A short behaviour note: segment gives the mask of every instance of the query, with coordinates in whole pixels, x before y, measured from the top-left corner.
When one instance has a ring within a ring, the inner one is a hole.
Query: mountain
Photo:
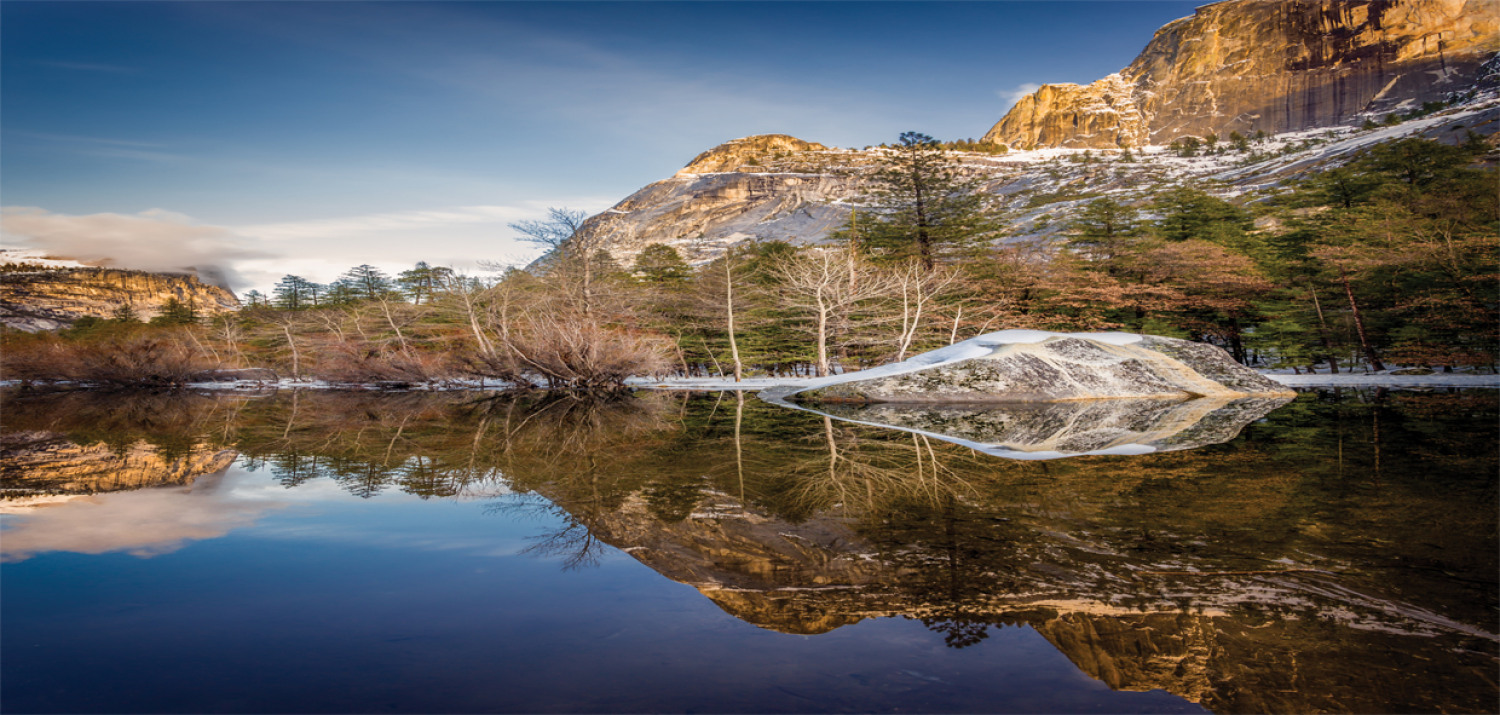
[[[672,177],[650,184],[585,222],[581,235],[627,265],[644,247],[658,243],[672,246],[691,262],[705,261],[722,254],[726,247],[742,242],[781,240],[797,244],[820,243],[859,210],[883,149],[856,150],[832,148],[779,134],[734,139],[704,153]],[[1340,165],[1375,144],[1408,136],[1459,142],[1468,130],[1486,136],[1500,131],[1500,97],[1486,92],[1474,100],[1394,125],[1368,129],[1337,127],[1275,135],[1217,155],[1178,157],[1162,146],[1138,147],[1130,152],[1059,148],[993,154],[952,152],[966,174],[978,179],[992,206],[1002,211],[1010,240],[1045,240],[1065,229],[1067,216],[1089,200],[1105,194],[1125,203],[1142,202],[1158,189],[1186,183],[1227,198],[1275,185],[1285,180]]]
[[[57,261],[0,262],[0,323],[10,328],[31,332],[61,328],[84,316],[109,318],[122,306],[130,306],[139,319],[147,320],[159,314],[171,298],[193,307],[201,315],[214,315],[235,311],[240,303],[230,290],[200,282],[195,276],[76,266],[57,265]]]
[[[1293,2],[1231,0],[1198,8],[1194,15],[1163,26],[1129,67],[1089,85],[1048,84],[1022,99],[985,136],[985,140],[1017,148],[1115,148],[1162,144],[1187,136],[1290,132],[1337,125],[1452,99],[1468,91],[1500,46],[1500,13],[1492,0],[1300,0]]]
[[[1073,210],[1099,195],[1141,205],[1159,189],[1188,184],[1222,197],[1239,197],[1306,174],[1338,166],[1375,144],[1412,135],[1456,143],[1472,132],[1493,137],[1500,126],[1500,19],[1491,0],[1228,0],[1162,27],[1131,66],[1091,85],[1046,85],[1021,101],[984,138],[1010,147],[1004,154],[952,152],[967,174],[979,180],[991,206],[1003,212],[1010,241],[1044,241],[1061,232]],[[584,224],[583,237],[627,265],[646,245],[671,245],[692,263],[711,259],[738,242],[774,240],[803,244],[821,242],[860,208],[884,149],[840,149],[775,133],[735,139],[704,152],[670,178],[650,184]],[[1202,156],[1180,158],[1164,146],[1177,137],[1234,132],[1265,138]],[[1361,117],[1383,120],[1372,128]]]

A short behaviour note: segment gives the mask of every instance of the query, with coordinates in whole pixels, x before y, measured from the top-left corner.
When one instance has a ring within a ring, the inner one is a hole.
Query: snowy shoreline
[[[1453,374],[1407,375],[1376,374],[1304,375],[1260,373],[1266,377],[1292,388],[1337,387],[1441,388],[1500,388],[1500,375]],[[349,390],[374,391],[457,391],[502,390],[507,386],[492,381],[482,384],[476,380],[464,380],[396,387],[376,384],[331,383],[326,381],[281,379],[274,381],[235,381],[192,383],[185,385],[184,389],[223,391],[258,391],[284,389]],[[661,380],[645,378],[633,378],[627,382],[626,388],[683,391],[739,391],[757,392],[771,388],[801,389],[823,383],[827,378],[783,378],[755,377],[736,382],[731,378],[672,378]],[[0,381],[0,388],[21,387],[20,381]],[[84,387],[68,383],[36,383],[43,386]]]

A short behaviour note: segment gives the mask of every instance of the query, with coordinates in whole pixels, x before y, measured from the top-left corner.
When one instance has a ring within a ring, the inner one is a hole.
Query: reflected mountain
[[[1038,460],[1102,454],[1138,454],[1199,448],[1232,440],[1246,426],[1289,402],[1291,398],[1261,397],[1179,400],[1147,399],[1115,399],[1038,403],[962,404],[858,403],[794,404],[768,394],[767,399],[773,403],[860,424],[902,430],[958,444],[990,455],[1014,459]]]
[[[532,553],[578,569],[619,550],[671,580],[690,585],[729,614],[770,631],[817,636],[873,617],[918,619],[950,648],[972,648],[1001,627],[1032,627],[1089,675],[1121,690],[1164,689],[1219,712],[1487,711],[1495,704],[1500,567],[1496,553],[1496,395],[1492,392],[1395,393],[1308,392],[1281,408],[1261,402],[1116,405],[1073,404],[909,413],[786,410],[738,392],[702,396],[657,392],[606,402],[546,395],[307,393],[192,398],[176,408],[112,396],[106,406],[75,395],[9,395],[0,437],[10,444],[41,434],[86,449],[224,449],[289,488],[324,479],[363,499],[394,489],[427,498],[481,499],[498,514],[540,509],[561,517],[563,526],[535,536]],[[950,438],[1036,452],[1101,452],[1127,443],[1151,446],[1151,454],[1082,456],[1053,461],[999,459],[933,436],[940,431]],[[6,464],[6,492],[60,488],[62,477],[40,479]]]

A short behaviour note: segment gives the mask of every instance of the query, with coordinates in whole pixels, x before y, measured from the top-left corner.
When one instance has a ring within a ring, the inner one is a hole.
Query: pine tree
[[[900,142],[882,155],[880,168],[873,176],[875,187],[872,194],[876,208],[876,220],[861,228],[865,233],[860,237],[869,247],[898,257],[915,256],[929,269],[944,252],[979,240],[993,229],[985,214],[977,181],[964,176],[959,162],[949,156],[931,136],[914,132],[900,134]]]
[[[685,283],[691,275],[691,270],[676,249],[666,244],[650,244],[637,255],[632,271],[642,283],[663,287],[678,286]]]
[[[169,298],[162,306],[160,313],[149,322],[153,325],[191,325],[196,323],[198,319],[197,312],[191,304],[179,301],[176,297]]]
[[[359,300],[377,300],[388,297],[393,291],[393,284],[390,278],[381,270],[368,264],[362,264],[349,270],[340,277],[337,283],[346,287],[349,293]]]

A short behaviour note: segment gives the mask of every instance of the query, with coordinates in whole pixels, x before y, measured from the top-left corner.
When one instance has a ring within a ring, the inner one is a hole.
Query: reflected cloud
[[[292,502],[282,498],[245,499],[245,495],[227,488],[223,473],[199,477],[190,488],[168,487],[74,497],[65,501],[50,503],[24,513],[8,513],[2,518],[6,528],[0,531],[0,562],[19,562],[44,552],[61,551],[88,554],[123,552],[143,558],[174,552],[191,542],[219,537],[237,529],[251,526],[268,513],[288,507]]]

